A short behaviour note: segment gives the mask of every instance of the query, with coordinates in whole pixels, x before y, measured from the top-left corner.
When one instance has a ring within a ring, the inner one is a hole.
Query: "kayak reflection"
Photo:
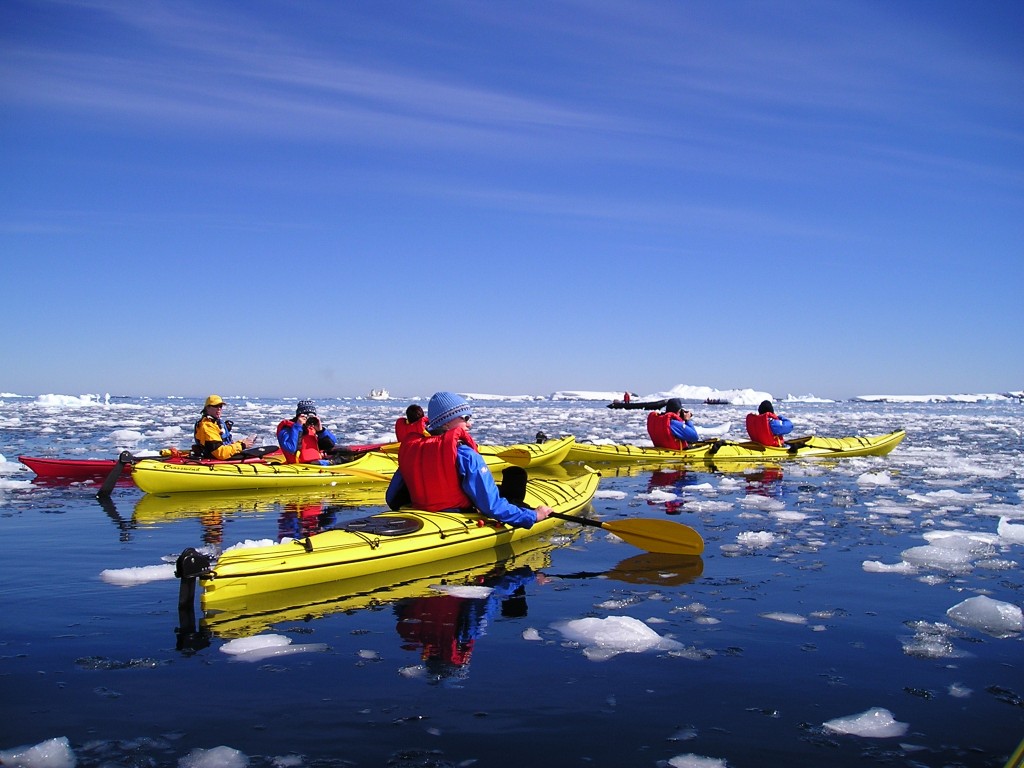
[[[452,678],[464,678],[477,640],[483,637],[489,624],[499,615],[503,617],[522,617],[527,615],[526,586],[533,582],[543,583],[547,578],[527,565],[509,570],[501,566],[479,578],[477,584],[455,585],[437,585],[433,588],[442,594],[401,600],[394,607],[398,633],[403,641],[402,650],[418,651],[426,672],[433,683]]]
[[[510,542],[497,548],[395,570],[272,592],[242,593],[235,597],[219,601],[215,607],[205,610],[201,625],[214,635],[226,639],[252,636],[289,622],[311,623],[338,613],[368,609],[373,610],[405,600],[439,594],[436,587],[479,586],[488,578],[526,568],[534,572],[549,567],[551,550],[569,544],[582,534],[580,528],[560,527],[551,533]]]
[[[384,503],[382,485],[378,483],[350,483],[337,486],[305,489],[272,489],[233,493],[217,492],[189,492],[162,494],[144,494],[136,503],[132,520],[133,526],[162,526],[185,520],[198,520],[202,528],[202,542],[219,552],[223,541],[225,523],[237,518],[279,514],[278,527],[279,537],[285,535],[299,538],[328,528],[342,515],[353,515],[367,507],[381,507]]]
[[[701,556],[646,552],[627,558],[608,571],[590,571],[560,574],[555,578],[564,579],[585,579],[599,577],[634,584],[665,586],[678,586],[693,582],[703,574],[704,563]]]

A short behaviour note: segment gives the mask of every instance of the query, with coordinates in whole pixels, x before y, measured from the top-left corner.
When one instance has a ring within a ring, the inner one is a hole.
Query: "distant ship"
[[[371,389],[369,393],[368,398],[372,400],[385,400],[390,399],[390,395],[387,389]]]

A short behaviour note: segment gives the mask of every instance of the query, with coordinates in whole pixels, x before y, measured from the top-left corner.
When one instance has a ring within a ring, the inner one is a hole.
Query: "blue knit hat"
[[[434,393],[429,402],[427,411],[428,419],[427,429],[432,432],[443,427],[456,418],[461,417],[469,417],[471,413],[471,408],[465,399],[455,393],[444,391]]]
[[[296,411],[296,416],[303,414],[307,414],[316,415],[315,401],[308,399],[304,400],[299,400]]]

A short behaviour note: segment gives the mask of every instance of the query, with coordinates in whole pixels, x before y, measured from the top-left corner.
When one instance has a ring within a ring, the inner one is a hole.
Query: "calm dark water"
[[[786,409],[801,434],[878,434],[903,426],[910,436],[890,457],[727,471],[605,473],[594,512],[605,519],[668,516],[700,530],[708,549],[699,564],[653,559],[600,531],[567,527],[510,563],[471,562],[408,576],[408,583],[296,594],[256,620],[204,619],[194,638],[181,631],[175,580],[116,586],[100,574],[158,565],[190,546],[226,546],[247,538],[273,538],[305,516],[322,524],[376,509],[372,488],[293,496],[155,500],[120,484],[106,508],[95,500],[95,485],[46,486],[18,468],[18,453],[114,457],[121,446],[137,450],[185,443],[198,404],[189,400],[115,401],[108,407],[42,407],[33,401],[7,400],[0,408],[0,514],[3,632],[0,636],[0,751],[65,736],[80,765],[175,765],[195,750],[226,746],[253,765],[364,766],[630,766],[691,765],[694,755],[732,766],[787,765],[1001,766],[1024,735],[1024,657],[1019,631],[999,637],[946,616],[952,606],[978,594],[1021,607],[1023,544],[997,537],[999,519],[1023,525],[1022,408],[1011,405],[794,404]],[[640,440],[644,415],[573,402],[479,405],[474,430],[482,441],[507,443],[567,432],[581,439]],[[670,642],[659,648],[598,660],[557,628],[563,621],[630,616]],[[404,403],[327,402],[319,409],[352,443],[383,439]],[[912,572],[874,572],[865,562],[895,565],[936,531],[980,533],[984,544],[957,566],[926,559]],[[223,651],[233,638],[262,632],[316,646],[307,652],[246,663]],[[822,724],[879,707],[908,727],[901,736],[882,738],[831,733]],[[291,404],[259,400],[231,403],[234,419],[266,437]],[[698,423],[741,425],[742,407],[698,407]],[[432,588],[466,582],[495,587],[490,601]]]

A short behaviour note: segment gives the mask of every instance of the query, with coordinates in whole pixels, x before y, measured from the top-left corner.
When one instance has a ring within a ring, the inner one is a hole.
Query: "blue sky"
[[[428,395],[437,388],[511,395],[577,389],[656,393],[682,383],[826,397],[1004,391],[1024,387],[1021,338],[1024,240],[1024,6],[1018,2],[371,2],[6,1],[0,5],[0,211],[5,341],[0,349],[0,392],[351,397],[381,386],[400,396]]]

